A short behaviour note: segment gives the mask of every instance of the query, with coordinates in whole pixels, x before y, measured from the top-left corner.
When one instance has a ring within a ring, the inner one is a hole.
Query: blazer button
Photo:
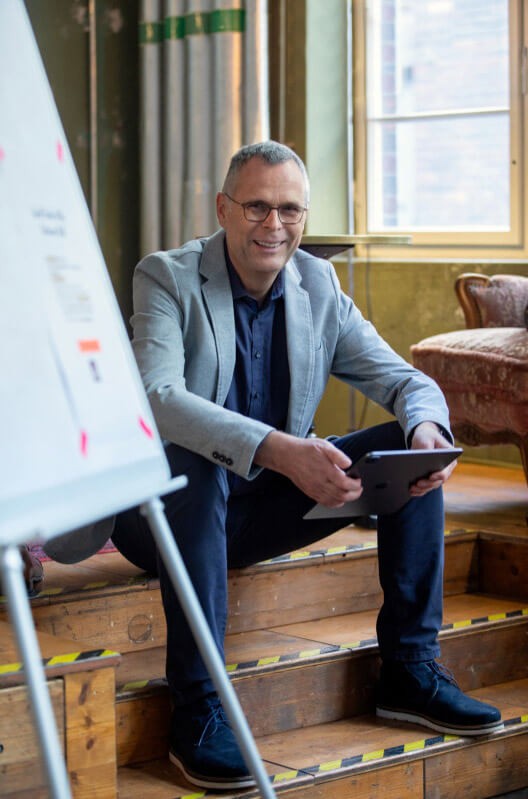
[[[213,451],[212,456],[215,459],[219,459],[219,453],[217,451]]]
[[[233,465],[233,461],[232,458],[228,457],[225,462],[226,462],[226,465],[231,466]]]
[[[224,463],[226,459],[225,455],[221,454],[219,454],[219,460],[223,463]]]

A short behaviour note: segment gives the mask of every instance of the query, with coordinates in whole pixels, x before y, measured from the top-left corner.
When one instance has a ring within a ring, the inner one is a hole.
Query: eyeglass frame
[[[222,194],[224,194],[229,200],[242,207],[244,216],[247,222],[261,223],[265,222],[273,210],[276,210],[278,215],[279,221],[284,225],[292,225],[299,224],[302,220],[303,214],[308,210],[308,206],[303,207],[297,206],[300,213],[299,218],[293,222],[287,222],[282,219],[281,214],[281,208],[285,207],[284,205],[274,206],[269,204],[262,200],[256,200],[243,203],[230,196],[227,192],[223,191]],[[259,203],[267,207],[268,209],[266,216],[261,219],[249,219],[246,213],[248,206],[254,205]]]

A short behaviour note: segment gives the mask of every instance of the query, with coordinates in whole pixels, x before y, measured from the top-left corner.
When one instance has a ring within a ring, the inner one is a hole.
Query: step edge
[[[378,643],[376,637],[340,644],[322,644],[317,648],[309,648],[295,652],[262,657],[251,661],[225,664],[226,672],[231,679],[238,680],[251,677],[257,674],[262,675],[292,668],[297,668],[315,664],[319,665],[337,659],[345,659],[367,655],[374,655],[378,653]],[[470,634],[474,634],[498,627],[506,628],[523,624],[528,618],[528,606],[517,609],[442,625],[439,637],[443,639],[460,637]],[[128,683],[117,684],[116,691],[120,694],[125,692],[127,686],[132,683],[143,684],[142,689],[149,689],[157,684],[165,684],[164,678],[159,676],[148,680],[139,678]]]
[[[270,776],[270,784],[279,793],[297,789],[303,785],[315,785],[342,779],[349,775],[379,771],[404,763],[422,760],[459,749],[471,748],[479,745],[520,735],[528,735],[528,712],[527,714],[506,719],[502,730],[492,734],[473,738],[441,734],[432,734],[425,737],[377,750],[360,753],[337,760],[307,766],[297,769],[264,757],[263,762],[282,770]],[[172,799],[198,799],[216,796],[217,794],[199,791],[191,793],[180,793]],[[248,799],[259,795],[255,788],[234,794],[241,799]],[[117,770],[119,785],[119,776],[135,766],[121,765]]]

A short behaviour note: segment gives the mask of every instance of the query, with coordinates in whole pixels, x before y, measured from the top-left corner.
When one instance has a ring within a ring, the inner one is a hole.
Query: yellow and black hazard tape
[[[425,750],[431,747],[460,740],[460,736],[442,734],[428,738],[422,739],[377,750],[370,752],[353,755],[338,760],[330,761],[320,764],[303,768],[300,773],[307,773],[315,775],[327,773],[333,771],[343,770],[355,766],[364,765],[376,760],[381,760],[398,756],[417,752]]]
[[[331,772],[340,771],[363,765],[367,765],[374,761],[394,758],[404,755],[410,755],[440,745],[458,742],[464,740],[461,736],[446,734],[440,734],[431,737],[417,740],[369,752],[357,754],[311,766],[304,767],[300,770],[293,770],[273,775],[270,779],[274,783],[282,782],[305,776],[309,774],[314,776],[327,774]],[[505,728],[516,725],[528,723],[528,714],[503,721]]]
[[[522,608],[518,609],[497,613],[466,620],[462,620],[457,622],[442,624],[441,631],[444,631],[462,629],[476,625],[513,619],[528,616],[528,608]]]
[[[374,541],[370,542],[358,543],[326,548],[327,549],[300,550],[275,557],[271,559],[260,562],[260,565],[266,565],[280,563],[285,563],[304,559],[317,558],[323,556],[345,554],[351,552],[360,551],[377,548],[377,543]]]
[[[232,675],[241,672],[246,672],[256,670],[263,671],[292,662],[313,660],[326,656],[343,655],[363,649],[377,646],[377,637],[372,637],[342,644],[328,645],[316,648],[268,656],[226,665],[226,672]],[[461,621],[442,624],[441,632],[452,630],[465,629],[473,626],[528,616],[528,608],[523,608]],[[150,680],[140,680],[124,684],[120,688],[121,692],[151,689],[156,686],[163,686],[167,682],[162,678],[157,678]]]
[[[442,745],[460,742],[465,739],[455,735],[443,734],[417,740],[369,752],[354,755],[315,765],[304,767],[298,770],[289,770],[269,776],[270,783],[275,786],[308,777],[315,777],[362,766],[367,766],[373,762],[396,758],[407,755],[412,755]],[[504,721],[505,727],[512,726],[522,723],[528,723],[528,714]],[[181,795],[178,799],[199,799],[206,796],[206,792]]]
[[[377,645],[377,638],[372,638],[344,644],[328,645],[318,648],[304,650],[272,656],[265,657],[249,661],[226,665],[226,671],[230,673],[255,669],[261,669],[294,661],[314,659],[325,655],[344,654],[357,649],[372,645]]]
[[[314,659],[326,655],[332,655],[338,653],[344,653],[378,645],[377,638],[373,637],[356,641],[333,645],[326,645],[322,647],[260,658],[249,661],[226,665],[226,670],[230,673],[264,668],[278,665],[293,661]],[[443,624],[441,628],[442,632],[470,627],[503,620],[519,618],[528,616],[528,608],[522,608],[467,620]]]
[[[375,540],[363,542],[324,548],[316,548],[308,550],[300,550],[278,556],[269,560],[261,561],[259,565],[266,565],[293,562],[305,559],[318,558],[322,556],[327,556],[345,555],[350,553],[376,549],[378,544]],[[90,582],[78,587],[64,586],[45,586],[35,594],[30,596],[30,600],[35,601],[65,594],[72,594],[111,587],[120,588],[142,584],[151,579],[158,579],[141,572],[120,583],[109,580]],[[445,536],[463,534],[467,532],[467,530],[460,528],[445,531]],[[0,605],[7,602],[6,597],[0,594]]]
[[[306,550],[300,550],[278,556],[268,560],[261,561],[261,565],[267,565],[279,563],[284,563],[306,559],[315,558],[323,556],[345,555],[349,553],[358,552],[373,549],[377,549],[377,541],[374,540],[325,548],[317,548]],[[447,529],[443,532],[446,537],[464,534],[469,532],[461,527],[454,529]]]
[[[138,680],[125,683],[119,686],[119,692],[120,696],[129,693],[133,693],[145,691],[148,689],[152,689],[158,687],[167,687],[167,680],[164,678],[154,678],[152,679]]]
[[[106,649],[96,649],[76,652],[52,656],[40,659],[44,668],[52,668],[84,662],[90,660],[119,656],[119,653]],[[0,664],[0,676],[10,675],[18,673],[24,670],[24,664],[20,662],[5,664]]]
[[[99,589],[112,588],[121,589],[144,583],[150,579],[154,579],[144,573],[141,573],[130,577],[122,582],[117,582],[110,580],[98,581],[94,581],[72,588],[72,586],[45,586],[41,589],[37,588],[36,592],[27,597],[33,603],[38,603],[38,600],[44,599],[65,594],[76,594]],[[0,604],[7,604],[7,597],[0,594]]]

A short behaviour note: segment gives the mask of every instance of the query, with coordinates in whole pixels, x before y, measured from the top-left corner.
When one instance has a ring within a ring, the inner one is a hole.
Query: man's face
[[[297,248],[301,240],[306,214],[302,214],[300,221],[294,224],[285,224],[280,221],[277,210],[273,210],[263,222],[250,222],[245,218],[243,208],[220,192],[217,197],[217,214],[220,225],[224,228],[229,255],[238,274],[246,288],[262,287],[267,290],[287,261]],[[267,164],[262,158],[254,157],[241,168],[233,185],[229,187],[229,195],[239,203],[253,203],[259,201],[274,206],[294,205],[304,209],[306,205],[306,187],[302,172],[293,160],[274,165]]]

